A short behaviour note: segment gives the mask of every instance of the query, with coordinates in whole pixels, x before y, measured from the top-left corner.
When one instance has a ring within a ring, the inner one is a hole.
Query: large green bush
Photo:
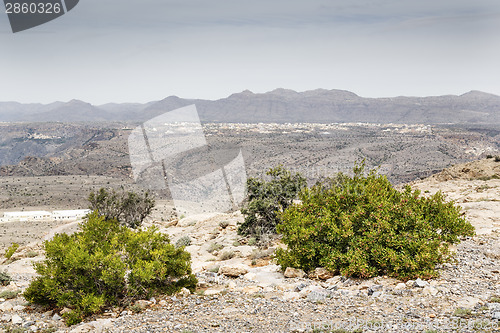
[[[474,235],[474,227],[465,220],[459,208],[451,202],[446,202],[442,194],[438,193],[428,198],[421,197],[419,191],[414,191],[408,186],[401,192],[397,191],[385,177],[378,175],[373,170],[365,177],[363,164],[355,166],[353,177],[342,175],[303,191],[300,196],[301,203],[290,206],[282,215],[282,220],[276,230],[283,235],[282,241],[287,245],[287,249],[279,249],[276,254],[278,262],[283,268],[290,267],[299,268],[310,271],[318,267],[323,267],[346,276],[354,276],[366,278],[378,275],[387,275],[405,280],[418,277],[429,278],[437,276],[436,265],[445,261],[450,257],[449,244],[458,243],[460,237]]]
[[[196,285],[196,278],[191,273],[190,254],[170,244],[168,237],[153,228],[146,230],[133,230],[121,225],[115,220],[108,220],[94,212],[81,225],[81,230],[73,235],[57,234],[52,240],[44,242],[46,261],[34,265],[39,276],[30,284],[23,296],[30,302],[42,305],[61,308],[67,307],[73,311],[64,314],[67,324],[79,323],[85,316],[100,312],[108,306],[126,306],[135,300],[147,298],[160,293],[173,293],[184,287],[193,290]]]
[[[276,225],[279,221],[279,213],[286,209],[293,201],[301,190],[307,185],[305,178],[298,173],[293,174],[281,166],[279,166],[269,170],[266,174],[270,179],[250,178],[247,181],[247,197],[245,206],[241,211],[245,216],[245,220],[238,228],[238,233],[242,235],[249,235],[254,236],[258,239],[265,235],[276,233]]]

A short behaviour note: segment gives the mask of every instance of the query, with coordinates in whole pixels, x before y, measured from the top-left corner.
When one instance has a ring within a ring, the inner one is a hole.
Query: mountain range
[[[320,89],[302,92],[284,89],[278,89],[265,93],[253,93],[247,90],[219,100],[185,99],[173,96],[157,101],[146,103],[111,103],[97,106],[77,100],[47,104],[25,104],[14,102],[0,102],[0,122],[105,122],[114,121],[138,123],[175,109],[192,104],[196,105],[202,122],[257,123],[295,123],[299,122],[334,123],[362,122],[369,123],[442,124],[500,124],[500,96],[477,91],[471,91],[460,96],[452,95],[420,97],[365,98],[348,91]]]

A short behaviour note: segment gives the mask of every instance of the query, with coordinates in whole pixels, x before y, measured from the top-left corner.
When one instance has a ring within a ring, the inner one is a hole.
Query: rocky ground
[[[500,180],[496,179],[496,173],[468,178],[459,176],[468,169],[496,167],[494,160],[484,160],[482,166],[477,164],[447,171],[449,179],[440,179],[438,175],[412,185],[428,196],[440,189],[464,208],[468,218],[476,227],[479,235],[463,240],[455,249],[455,261],[439,266],[440,278],[424,281],[420,280],[403,282],[387,277],[379,277],[367,280],[347,279],[320,269],[310,276],[298,270],[281,271],[271,258],[274,248],[258,248],[253,240],[240,238],[236,232],[237,223],[244,218],[239,214],[208,214],[166,221],[155,219],[149,222],[158,225],[162,231],[169,234],[173,243],[182,242],[192,255],[193,269],[199,280],[197,291],[191,295],[187,289],[176,295],[140,301],[134,307],[126,309],[112,309],[98,317],[90,318],[84,323],[67,328],[61,318],[61,312],[44,312],[28,305],[17,293],[25,289],[34,275],[32,263],[43,258],[37,241],[22,247],[14,254],[12,262],[3,262],[0,271],[6,270],[15,280],[9,285],[0,289],[0,321],[5,331],[50,332],[278,332],[320,332],[324,331],[351,332],[500,332],[500,217],[499,192]]]

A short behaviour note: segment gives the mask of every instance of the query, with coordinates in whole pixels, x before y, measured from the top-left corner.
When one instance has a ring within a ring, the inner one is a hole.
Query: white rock
[[[11,301],[6,301],[1,304],[0,305],[0,311],[11,311],[13,309],[13,305],[9,302]]]
[[[151,301],[143,300],[139,300],[135,302],[135,305],[140,308],[143,309],[144,309],[150,306],[152,303]]]
[[[292,300],[297,300],[301,298],[301,297],[300,293],[296,292],[285,292],[283,295],[282,299],[287,301]]]
[[[25,308],[26,307],[21,305],[17,305],[13,307],[13,311],[23,311]]]
[[[219,272],[221,274],[231,277],[238,277],[242,275],[244,275],[248,273],[248,266],[242,264],[239,264],[235,265],[228,265],[220,267]]]
[[[223,290],[211,289],[207,289],[206,291],[205,289],[204,295],[208,296],[217,295],[221,293],[222,291]]]
[[[425,295],[436,296],[438,294],[439,290],[431,286],[427,286],[423,288],[422,293]]]
[[[307,275],[306,274],[303,270],[299,269],[296,269],[291,267],[287,267],[284,273],[285,278],[303,278]]]
[[[457,300],[457,307],[472,309],[480,302],[480,299],[473,297],[469,296],[461,298],[458,302]]]
[[[12,316],[11,320],[13,324],[22,324],[23,322],[23,320],[19,315],[16,314],[12,315]]]
[[[406,284],[404,283],[398,283],[394,288],[394,290],[401,290],[406,289]]]
[[[239,312],[239,310],[238,309],[233,307],[228,307],[230,308],[227,308],[223,310],[222,309],[222,314],[225,315],[227,315]]]
[[[422,288],[427,287],[425,286],[429,286],[429,283],[426,281],[420,279],[420,278],[416,278],[418,279],[416,280],[414,285],[417,287]]]
[[[180,295],[185,297],[190,295],[191,294],[190,290],[189,290],[186,288],[182,288],[179,292]],[[155,301],[154,303],[156,303]]]

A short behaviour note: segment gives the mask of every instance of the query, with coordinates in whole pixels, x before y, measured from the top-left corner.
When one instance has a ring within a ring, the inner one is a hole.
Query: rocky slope
[[[191,244],[185,248],[192,254],[193,268],[199,279],[198,291],[194,294],[184,291],[174,296],[141,301],[136,304],[143,312],[134,313],[129,309],[110,309],[107,313],[71,328],[65,328],[58,312],[33,312],[21,297],[0,301],[0,320],[6,328],[24,327],[27,331],[92,332],[311,332],[318,328],[344,329],[348,332],[494,332],[500,329],[500,205],[500,181],[495,177],[499,164],[493,158],[453,167],[412,185],[428,195],[440,190],[463,207],[468,219],[477,229],[478,235],[464,240],[456,248],[456,261],[439,266],[440,277],[427,281],[420,280],[404,282],[385,277],[379,277],[367,280],[348,279],[320,270],[309,276],[300,271],[289,270],[283,273],[270,258],[273,248],[260,249],[247,239],[240,238],[236,233],[236,224],[244,218],[239,213],[198,215],[178,220],[162,221],[162,206],[147,224],[155,224],[171,236],[173,243],[188,236]],[[15,291],[25,289],[34,273],[30,263],[42,259],[40,255],[30,258],[33,252],[40,252],[38,241],[24,247],[14,255],[19,259],[9,264],[4,262],[0,269],[6,269],[16,280],[0,291]]]

